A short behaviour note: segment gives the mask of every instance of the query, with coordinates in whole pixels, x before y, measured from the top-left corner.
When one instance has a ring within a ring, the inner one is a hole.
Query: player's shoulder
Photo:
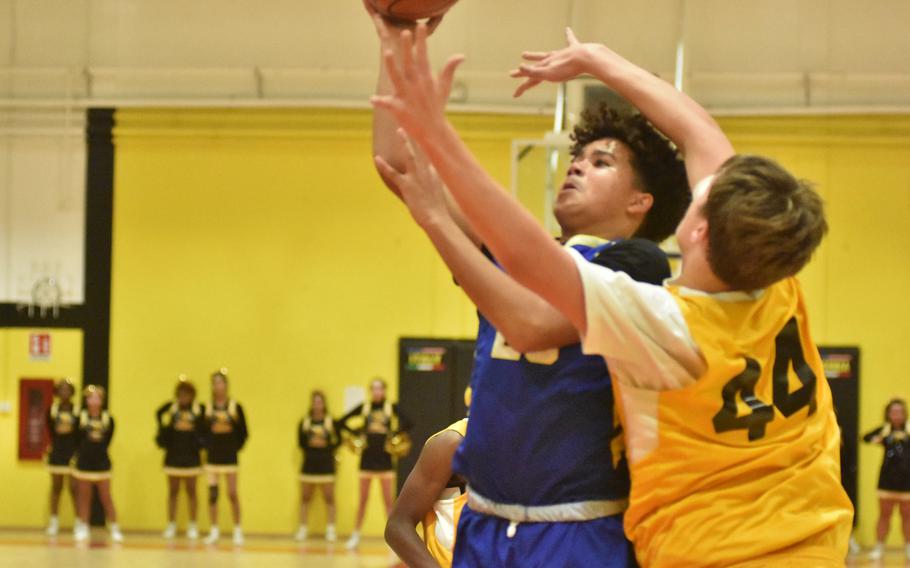
[[[445,431],[450,431],[454,432],[458,434],[462,437],[465,437],[468,422],[468,418],[463,418],[450,425]]]
[[[633,253],[642,256],[651,257],[655,259],[666,259],[667,256],[664,250],[655,242],[647,239],[633,237],[633,238],[613,240],[603,244],[598,249],[598,255],[613,252]]]
[[[666,253],[654,242],[646,239],[630,238],[610,242],[598,248],[596,253],[588,260],[594,264],[600,265],[615,271],[624,272],[637,281],[659,285],[671,276],[669,261]]]

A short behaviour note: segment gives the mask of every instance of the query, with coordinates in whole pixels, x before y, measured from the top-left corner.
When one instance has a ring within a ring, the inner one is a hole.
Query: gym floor
[[[232,568],[263,567],[276,568],[305,566],[315,568],[386,568],[403,566],[387,546],[381,540],[364,538],[358,552],[345,551],[343,539],[332,546],[315,538],[300,544],[286,538],[262,537],[247,537],[245,546],[235,549],[227,538],[218,546],[208,546],[178,538],[173,541],[164,541],[159,535],[126,533],[126,543],[119,545],[109,545],[106,532],[94,528],[90,543],[76,545],[68,533],[51,540],[38,530],[0,530],[0,568],[12,567],[97,568],[118,567],[141,568],[161,567],[174,568],[209,566]]]
[[[245,546],[236,549],[227,541],[214,547],[179,539],[167,543],[157,535],[126,533],[127,542],[121,545],[109,545],[106,533],[96,529],[89,544],[75,546],[69,534],[50,540],[40,530],[0,530],[0,568],[12,567],[97,568],[117,567],[146,568],[165,566],[169,568],[195,567],[209,565],[230,568],[239,568],[267,566],[271,568],[297,567],[303,565],[314,568],[399,568],[404,566],[381,540],[365,538],[357,552],[345,551],[342,541],[331,546],[317,539],[298,544],[288,539],[271,537],[248,537]],[[910,567],[910,561],[905,561],[902,549],[890,549],[882,561],[871,561],[861,555],[848,560],[847,566]]]

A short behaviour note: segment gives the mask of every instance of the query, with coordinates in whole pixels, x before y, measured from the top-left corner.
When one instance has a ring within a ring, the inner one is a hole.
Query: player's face
[[[889,409],[888,416],[889,421],[894,425],[901,425],[906,423],[906,410],[904,406],[900,404],[892,404]]]
[[[382,382],[378,381],[373,381],[371,384],[371,397],[373,402],[380,402],[384,400],[386,395],[386,390],[385,386]]]
[[[227,384],[222,377],[217,377],[212,380],[212,392],[214,396],[219,397],[223,397],[227,396]]]
[[[710,192],[710,185],[706,184],[696,187],[692,200],[683,218],[677,228],[676,232],[676,236],[680,251],[684,255],[690,250],[697,246],[700,241],[706,243],[707,233],[707,221],[702,212],[703,208],[707,201],[708,196]]]
[[[638,201],[644,198],[648,201],[644,214],[651,205],[650,195],[644,193],[638,188],[636,174],[631,164],[632,152],[622,141],[606,138],[589,143],[572,162],[554,203],[554,214],[565,234],[578,234],[587,233],[600,234],[614,232],[629,225],[628,219]]]
[[[313,411],[317,413],[321,413],[325,411],[325,402],[321,395],[317,395],[312,398],[312,405]]]

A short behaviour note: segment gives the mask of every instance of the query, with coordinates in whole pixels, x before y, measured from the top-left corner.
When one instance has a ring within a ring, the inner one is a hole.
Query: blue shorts
[[[478,513],[465,506],[459,521],[454,552],[453,568],[490,568],[497,567],[550,568],[556,567],[573,568],[628,568],[636,566],[633,549],[623,532],[623,515],[618,515],[582,522],[550,523],[525,523],[519,524],[513,537],[509,539],[507,532],[510,522],[501,518]]]

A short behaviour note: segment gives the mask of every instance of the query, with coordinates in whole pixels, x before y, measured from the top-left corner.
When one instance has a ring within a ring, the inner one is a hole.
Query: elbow
[[[395,547],[395,542],[397,534],[396,530],[394,526],[394,521],[390,518],[387,522],[384,532],[384,539],[387,544],[394,549]]]
[[[508,345],[513,349],[521,353],[526,353],[538,351],[554,347],[553,345],[549,345],[546,336],[546,329],[542,322],[532,317],[528,317],[515,321],[511,322],[500,331]]]
[[[532,353],[540,351],[544,351],[549,349],[553,349],[557,346],[551,345],[551,342],[545,341],[538,338],[526,338],[523,342],[519,342],[518,346],[513,348],[522,353]]]
[[[384,532],[384,538],[387,544],[394,549],[400,544],[400,541],[403,534],[403,530],[407,528],[406,524],[400,516],[393,514],[387,522]]]
[[[500,331],[510,347],[522,353],[530,353],[560,348],[570,345],[579,343],[580,339],[577,330],[571,327],[564,327],[547,314],[526,313],[520,321],[512,321]]]
[[[501,332],[504,338],[509,347],[520,353],[528,353],[539,349],[529,335],[525,333],[520,333],[514,332],[510,333],[506,332]]]

